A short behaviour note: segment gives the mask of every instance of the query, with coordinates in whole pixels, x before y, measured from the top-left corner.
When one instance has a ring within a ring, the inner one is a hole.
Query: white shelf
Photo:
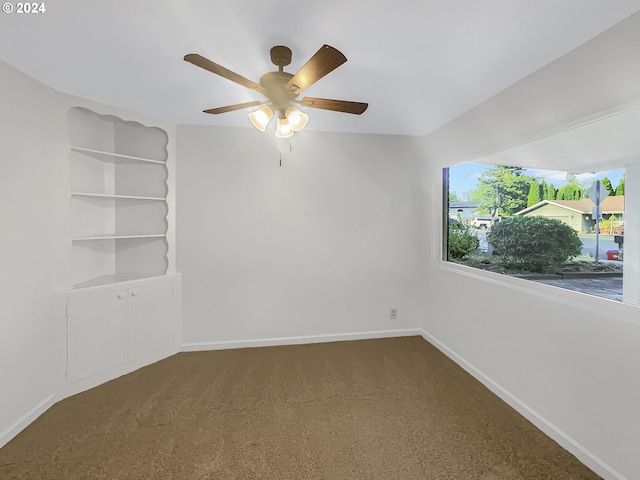
[[[75,192],[71,192],[71,196],[78,196],[91,197],[113,199],[126,199],[139,200],[162,201],[166,201],[166,198],[162,197],[137,196],[129,195],[119,195],[107,194],[95,193]]]
[[[110,115],[102,115],[80,106],[69,109],[69,191],[68,203],[71,246],[70,250],[71,284],[76,286],[105,285],[131,278],[142,278],[165,274],[168,267],[168,207],[167,196],[169,187],[167,132],[157,127],[150,127]]]
[[[114,284],[150,278],[162,277],[163,275],[154,274],[153,272],[148,274],[114,274],[106,275],[77,284],[73,286],[73,289],[81,289]]]
[[[159,164],[167,164],[163,161],[150,159],[146,158],[127,155],[81,147],[71,147],[71,150],[90,156],[101,161],[114,162],[130,161]]]
[[[165,238],[167,234],[163,233],[158,234],[149,234],[127,235],[112,235],[110,234],[76,237],[71,240],[75,242],[80,241],[110,240],[129,239],[154,238]]]

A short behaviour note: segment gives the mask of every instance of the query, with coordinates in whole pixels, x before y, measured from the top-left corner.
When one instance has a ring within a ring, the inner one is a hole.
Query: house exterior
[[[579,233],[589,233],[594,231],[596,222],[593,215],[594,202],[589,198],[583,198],[579,200],[544,200],[533,205],[516,213],[516,215],[539,216],[558,219],[569,225]],[[624,196],[608,196],[601,203],[602,219],[608,219],[613,215],[615,215],[617,229],[624,225]]]
[[[462,221],[468,221],[472,219],[476,210],[479,206],[479,202],[449,202],[448,211],[449,217],[458,219]]]

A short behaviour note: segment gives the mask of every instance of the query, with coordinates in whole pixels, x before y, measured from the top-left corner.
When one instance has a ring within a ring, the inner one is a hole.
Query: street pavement
[[[607,254],[605,253],[609,250],[619,250],[618,244],[615,244],[613,235],[599,235],[599,252],[598,259],[607,259]],[[588,255],[595,258],[596,244],[596,240],[595,235],[578,235],[583,244],[582,251],[582,255]]]

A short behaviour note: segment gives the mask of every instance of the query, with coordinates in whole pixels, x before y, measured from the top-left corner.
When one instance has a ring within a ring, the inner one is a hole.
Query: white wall
[[[299,337],[346,338],[370,335],[374,332],[397,333],[408,328],[414,335],[421,319],[419,259],[425,248],[416,235],[416,219],[423,219],[424,210],[415,173],[419,160],[413,148],[415,137],[304,132],[288,140],[282,140],[283,164],[280,168],[278,139],[270,132],[260,133],[253,128],[178,127],[177,211],[178,215],[178,268],[183,274],[185,342],[190,349],[274,343],[274,339],[287,338],[286,342],[310,340]],[[389,308],[398,308],[398,320],[389,320]]]
[[[440,242],[437,235],[431,235],[428,287],[423,296],[433,311],[424,318],[423,326],[429,338],[591,467],[606,478],[640,479],[640,385],[638,373],[640,362],[640,314],[636,307],[524,281],[458,268],[448,268],[440,259]],[[441,168],[462,161],[474,161],[486,154],[548,134],[563,125],[572,125],[614,110],[621,104],[640,98],[640,15],[636,14],[570,54],[539,71],[425,138],[421,146],[427,174],[425,180],[426,203],[433,206],[428,212],[426,225],[433,225],[442,214],[437,202]],[[640,181],[637,166],[627,169],[627,186]],[[631,195],[625,209],[631,211],[640,207]],[[521,166],[535,167],[538,160],[532,158]],[[493,307],[479,310],[476,306],[488,304]]]
[[[54,228],[56,179],[60,179],[56,158],[66,155],[63,144],[66,137],[66,124],[60,114],[64,109],[61,98],[56,93],[4,64],[0,63],[0,195],[0,250],[2,257],[0,283],[0,366],[0,439],[17,425],[23,416],[50,400],[54,390],[51,362],[54,347],[49,340],[54,334],[49,317],[49,301],[54,274],[53,269],[58,259],[50,238]]]

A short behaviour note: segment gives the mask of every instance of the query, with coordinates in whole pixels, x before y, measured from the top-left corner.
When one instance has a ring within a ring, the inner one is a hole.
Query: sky
[[[465,194],[477,188],[478,180],[484,170],[492,167],[491,165],[472,163],[463,163],[450,168],[450,191],[454,191],[459,199],[467,199]],[[544,179],[547,184],[553,184],[556,189],[566,184],[566,179],[569,172],[554,170],[532,169],[525,169],[523,173],[535,178],[540,182]],[[613,170],[593,173],[576,174],[579,183],[589,183],[597,179],[608,177],[615,189],[624,174],[624,169]]]

